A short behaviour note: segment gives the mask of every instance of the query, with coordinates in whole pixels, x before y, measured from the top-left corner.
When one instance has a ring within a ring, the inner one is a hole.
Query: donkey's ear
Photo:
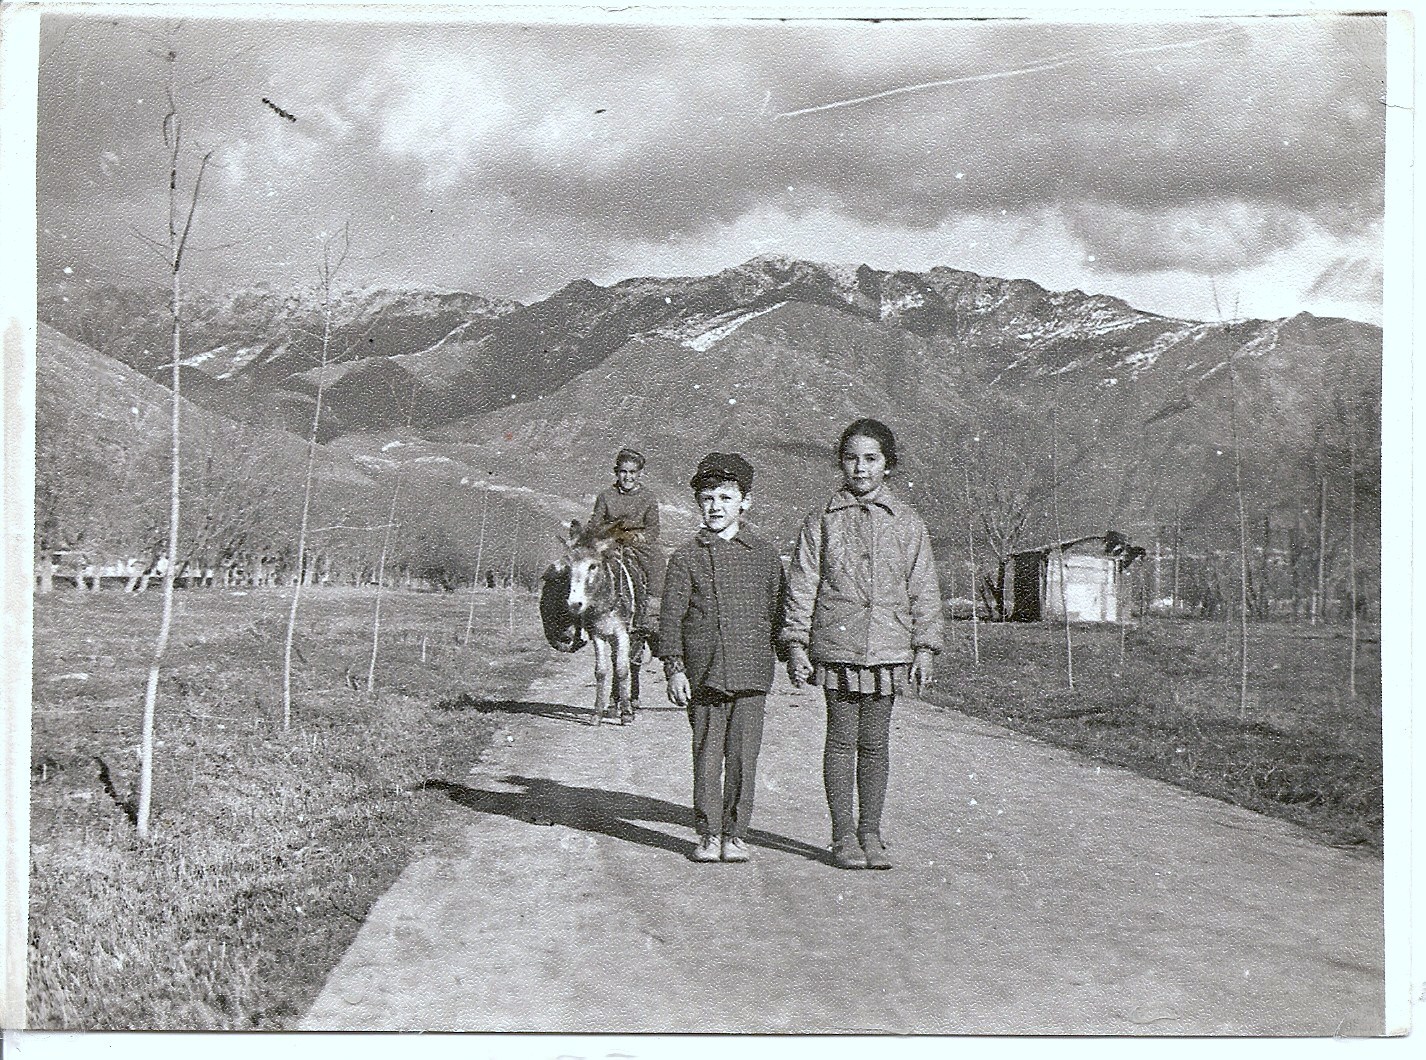
[[[569,522],[565,535],[562,540],[567,544],[572,544],[578,539],[583,529],[579,520],[576,519]]]

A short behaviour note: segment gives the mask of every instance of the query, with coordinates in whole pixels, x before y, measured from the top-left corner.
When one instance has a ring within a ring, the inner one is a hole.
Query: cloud
[[[1211,204],[1177,205],[1154,211],[1093,203],[1069,208],[1064,212],[1070,229],[1092,253],[1091,271],[1123,273],[1150,272],[1171,268],[1204,275],[1253,267],[1300,239],[1307,224],[1305,215],[1272,203],[1225,200]]]
[[[1374,261],[1363,255],[1344,255],[1338,256],[1321,269],[1308,287],[1306,297],[1327,301],[1381,301],[1384,278],[1384,271],[1380,261]]]
[[[810,242],[838,251],[859,249],[828,235],[840,226],[876,253],[944,251],[941,263],[963,265],[983,254],[945,233],[1025,231],[1007,270],[1087,281],[1253,269],[1311,236],[1343,247],[1382,217],[1384,24],[1380,18],[1311,18],[1092,26],[996,21],[621,26],[190,22],[184,62],[209,79],[188,95],[192,139],[221,147],[205,223],[247,248],[204,265],[234,278],[279,273],[312,252],[313,233],[351,219],[364,266],[382,278],[442,283],[529,298],[579,274],[628,275],[720,255]],[[47,19],[43,44],[40,188],[45,224],[117,262],[134,260],[121,235],[136,219],[162,217],[162,157],[155,147],[162,71],[146,51],[152,31],[134,24]],[[286,123],[259,103],[264,95],[299,117]]]

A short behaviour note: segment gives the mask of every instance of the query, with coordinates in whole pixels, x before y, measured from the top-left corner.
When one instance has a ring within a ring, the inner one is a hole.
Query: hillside
[[[406,293],[343,299],[344,336],[363,326],[371,342],[346,342],[329,372],[324,438],[373,469],[388,466],[392,442],[479,487],[523,491],[552,514],[577,515],[608,478],[610,457],[621,444],[636,444],[651,456],[649,475],[677,520],[692,521],[685,486],[687,469],[708,448],[739,448],[760,467],[758,510],[766,528],[786,538],[798,514],[836,483],[830,447],[844,421],[875,414],[895,427],[905,449],[902,485],[925,512],[943,549],[963,546],[968,515],[986,555],[1044,542],[1060,529],[1066,537],[1113,527],[1143,540],[1173,531],[1191,548],[1216,552],[1236,546],[1237,512],[1233,483],[1241,468],[1254,540],[1293,554],[1294,571],[1308,562],[1302,542],[1315,535],[1322,483],[1328,482],[1328,553],[1340,548],[1345,531],[1349,426],[1357,453],[1357,519],[1368,549],[1378,523],[1381,331],[1367,324],[1311,317],[1205,323],[1146,314],[1115,298],[939,267],[922,273],[826,265],[768,255],[705,277],[634,278],[605,287],[581,279],[528,307],[490,303],[474,295]],[[191,368],[204,382],[187,390],[195,399],[253,422],[280,422],[305,431],[316,372],[267,353],[220,379],[216,352]],[[222,314],[214,308],[189,350],[222,337]],[[249,311],[263,300],[233,297]],[[236,314],[250,332],[258,316]]]
[[[40,324],[36,384],[36,553],[80,557],[79,563],[149,560],[164,550],[168,515],[170,391],[136,370]],[[388,571],[445,585],[473,575],[472,556],[482,552],[482,570],[496,569],[528,580],[537,575],[546,557],[532,542],[552,538],[555,523],[532,494],[474,487],[465,469],[448,457],[389,442],[370,455],[323,443],[315,451],[309,549],[317,568],[343,580],[370,579],[378,564],[394,489],[400,484],[400,504],[389,541]],[[294,563],[308,450],[305,440],[285,430],[235,421],[184,398],[180,411],[182,467],[180,556],[196,568],[266,564],[280,569]]]

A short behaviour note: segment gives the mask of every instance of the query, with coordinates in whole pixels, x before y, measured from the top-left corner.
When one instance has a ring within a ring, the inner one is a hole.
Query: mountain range
[[[1189,321],[1146,313],[1107,295],[1049,291],[1029,280],[986,277],[962,270],[889,271],[763,256],[707,277],[633,278],[606,287],[581,279],[528,306],[465,292],[353,290],[334,297],[322,437],[327,446],[376,467],[393,438],[482,481],[529,487],[555,515],[578,515],[607,479],[615,450],[633,444],[649,456],[647,477],[676,525],[692,525],[686,477],[702,451],[740,450],[758,467],[754,509],[763,527],[787,542],[801,513],[837,484],[832,450],[842,425],[859,415],[877,416],[895,428],[905,456],[897,476],[944,543],[964,542],[967,515],[994,549],[998,521],[1019,521],[1020,544],[1116,527],[1141,537],[1169,524],[1236,541],[1235,477],[1241,476],[1254,526],[1310,525],[1323,476],[1340,514],[1349,460],[1355,460],[1360,526],[1373,528],[1379,470],[1381,329],[1365,323],[1303,314],[1282,320]],[[234,419],[307,431],[319,374],[322,309],[312,296],[257,289],[192,299],[185,308],[184,383],[189,398]],[[167,374],[168,321],[163,292],[66,285],[41,291],[40,319],[162,382]]]

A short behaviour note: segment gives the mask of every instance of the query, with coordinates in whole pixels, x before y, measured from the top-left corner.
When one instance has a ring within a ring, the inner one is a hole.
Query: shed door
[[[1009,616],[1015,621],[1038,621],[1041,617],[1041,597],[1043,570],[1041,553],[1021,553],[1013,556],[1009,565],[1006,589],[1010,607]]]
[[[1111,557],[1063,555],[1065,578],[1064,604],[1071,621],[1090,622],[1109,622],[1117,620],[1115,584],[1115,562]],[[1046,599],[1046,611],[1058,618],[1064,615],[1060,607],[1059,562],[1062,554],[1052,554],[1048,563]]]

